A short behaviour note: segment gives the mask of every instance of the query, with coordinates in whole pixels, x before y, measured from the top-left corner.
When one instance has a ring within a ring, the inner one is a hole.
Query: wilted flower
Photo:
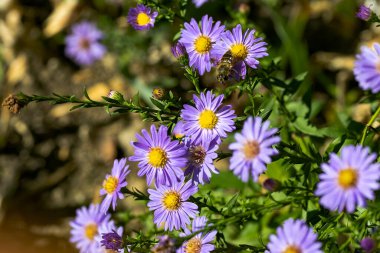
[[[154,223],[158,226],[164,225],[164,230],[178,230],[181,228],[185,228],[190,222],[190,218],[194,218],[198,212],[198,208],[196,204],[185,201],[191,196],[198,191],[198,187],[190,181],[184,183],[183,181],[179,182],[174,181],[171,187],[164,185],[159,185],[156,190],[152,189],[148,189],[149,196],[150,202],[148,202],[149,211],[150,210],[154,211]]]
[[[243,34],[242,29],[240,23],[234,28],[233,27],[232,32],[228,31],[228,30],[221,34],[220,38],[217,42],[213,50],[213,54],[216,60],[220,61],[224,54],[229,51],[236,62],[234,66],[234,71],[240,75],[238,77],[245,79],[246,73],[247,71],[246,66],[257,69],[259,63],[258,59],[268,55],[266,45],[268,44],[260,37],[257,38],[254,36],[255,30],[248,30]]]
[[[123,199],[124,197],[123,193],[121,193],[121,189],[127,185],[126,177],[130,172],[128,169],[129,166],[125,164],[128,159],[124,158],[119,161],[116,159],[113,166],[111,175],[107,175],[103,183],[103,187],[100,191],[100,195],[106,195],[101,204],[101,211],[105,213],[107,212],[111,204],[114,211],[115,210],[117,199]]]
[[[213,19],[206,15],[202,17],[201,24],[201,29],[195,19],[191,19],[190,23],[185,23],[181,35],[179,42],[183,43],[186,48],[189,58],[189,65],[194,68],[198,70],[199,74],[202,75],[206,72],[210,72],[211,68],[213,64],[211,60],[213,58],[212,54],[212,50],[215,43],[219,38],[225,27],[221,23],[220,21],[216,22],[213,27]]]
[[[364,90],[370,90],[374,93],[380,92],[380,44],[374,43],[372,49],[368,47],[364,46],[361,49],[361,54],[356,55],[356,59],[354,69],[354,74],[356,79],[359,83],[359,86]]]
[[[237,117],[236,116],[233,111],[231,105],[226,106],[222,106],[224,95],[215,96],[210,90],[206,93],[201,93],[199,97],[193,94],[193,99],[196,107],[185,104],[181,112],[181,116],[185,123],[184,126],[185,134],[191,138],[195,142],[201,141],[201,139],[206,140],[214,139],[216,137],[223,138],[227,137],[227,133],[233,131],[235,128],[233,119]]]
[[[266,253],[317,253],[324,253],[321,249],[321,243],[317,241],[317,236],[312,229],[307,226],[303,221],[299,220],[288,219],[284,222],[283,226],[277,228],[276,235],[270,235],[270,240],[267,246],[268,250]]]
[[[6,97],[2,103],[3,108],[4,107],[7,107],[10,112],[15,113],[19,113],[21,109],[25,106],[25,103],[23,102],[14,95],[12,94]]]
[[[268,121],[262,122],[262,117],[254,117],[256,118],[249,117],[245,122],[241,133],[236,133],[235,138],[236,142],[230,144],[229,147],[233,152],[230,162],[230,168],[242,181],[247,182],[251,176],[254,181],[257,181],[260,174],[266,171],[266,164],[271,163],[271,156],[278,154],[278,151],[272,147],[274,145],[280,142],[280,137],[276,136],[277,128],[269,128],[270,122]]]
[[[159,13],[155,11],[153,13],[150,8],[145,6],[141,4],[138,4],[136,8],[131,8],[129,11],[127,18],[128,22],[131,24],[134,29],[139,30],[148,30],[154,27],[155,19]]]
[[[372,201],[375,197],[374,191],[379,189],[380,185],[378,181],[380,178],[380,164],[376,162],[376,153],[369,154],[369,148],[365,148],[359,145],[355,146],[345,146],[341,151],[341,157],[339,157],[334,153],[330,154],[330,159],[328,163],[323,163],[321,166],[323,172],[320,176],[320,181],[317,185],[317,189],[315,194],[321,197],[320,201],[321,205],[333,211],[337,210],[341,213],[344,209],[348,212],[353,212],[356,208],[356,206],[366,206],[366,199],[371,199]]]
[[[150,129],[152,134],[149,134],[144,128],[142,131],[142,135],[136,134],[137,142],[133,142],[131,143],[135,150],[135,154],[128,159],[131,161],[137,161],[139,162],[138,166],[140,169],[137,175],[140,176],[146,175],[147,184],[150,185],[154,178],[156,187],[163,185],[167,185],[169,186],[176,182],[180,181],[183,176],[183,172],[181,168],[185,167],[187,162],[186,157],[186,148],[176,140],[172,141],[170,137],[167,133],[168,130],[166,126],[162,126],[157,130],[153,124]]]
[[[74,60],[77,64],[82,65],[89,65],[97,60],[102,58],[106,51],[106,49],[103,45],[99,43],[99,40],[103,38],[103,34],[93,23],[86,21],[82,22],[74,25],[71,30],[71,34],[66,37],[66,45],[65,52],[68,57]]]

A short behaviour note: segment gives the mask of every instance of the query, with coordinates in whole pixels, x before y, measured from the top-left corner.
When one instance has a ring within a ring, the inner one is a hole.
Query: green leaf
[[[119,102],[118,101],[111,98],[105,96],[101,96],[103,100],[105,100],[107,102],[114,104],[119,104]]]
[[[230,214],[232,210],[232,209],[235,205],[239,196],[240,193],[239,192],[235,194],[226,204],[222,211],[228,213],[226,214]]]
[[[83,90],[84,95],[89,101],[93,101],[89,96],[86,88],[84,88],[84,92]]]
[[[282,159],[281,159],[268,164],[266,173],[270,178],[283,182],[289,179],[290,178],[290,174],[288,169],[290,166]]]
[[[133,104],[137,106],[140,106],[140,101],[139,92],[137,92],[137,94],[133,96],[132,101]]]
[[[77,109],[83,108],[86,107],[82,104],[81,104],[71,107],[69,111],[73,111]]]
[[[150,98],[151,102],[158,108],[161,110],[163,110],[165,107],[165,105],[160,101],[153,98]]]
[[[308,73],[306,72],[304,72],[298,75],[289,82],[286,88],[286,91],[292,94],[293,94],[298,90],[300,86],[304,81]]]
[[[295,101],[293,102],[288,102],[286,106],[289,111],[294,113],[298,117],[305,118],[308,113],[309,113],[309,109],[306,104],[305,104],[300,101]]]
[[[299,131],[305,134],[317,137],[324,137],[324,135],[323,131],[312,125],[309,124],[308,120],[304,118],[298,117],[295,122],[292,123],[293,126]]]

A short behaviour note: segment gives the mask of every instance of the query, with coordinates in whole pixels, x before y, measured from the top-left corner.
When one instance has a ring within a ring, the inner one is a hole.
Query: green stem
[[[20,93],[17,95],[21,102],[27,104],[31,102],[49,102],[53,104],[67,104],[65,103],[78,104],[70,109],[72,110],[82,108],[102,107],[111,108],[118,108],[129,112],[142,113],[149,113],[151,118],[160,120],[162,115],[173,116],[179,117],[178,112],[174,112],[169,109],[161,110],[139,105],[137,106],[127,101],[121,102],[120,103],[109,101],[108,100],[104,102],[100,101],[95,101],[88,97],[87,93],[85,93],[87,100],[83,100],[78,98],[74,96],[63,96],[55,94],[52,96],[44,96],[34,95],[30,96]]]
[[[379,115],[380,113],[380,106],[379,106],[376,111],[368,122],[363,130],[361,138],[360,144],[363,145],[367,134],[368,129],[374,122]]]

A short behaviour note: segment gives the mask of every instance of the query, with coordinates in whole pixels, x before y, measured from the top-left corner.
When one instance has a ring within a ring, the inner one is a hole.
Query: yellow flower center
[[[212,43],[210,38],[206,36],[202,35],[196,39],[194,43],[195,49],[197,52],[201,54],[206,53],[210,51],[212,47]]]
[[[233,57],[239,60],[242,60],[246,58],[248,54],[248,52],[247,47],[243,44],[236,44],[232,46],[230,50]]]
[[[97,233],[98,228],[96,224],[92,223],[85,226],[85,235],[89,240],[93,240],[95,236]]]
[[[282,252],[285,253],[302,253],[301,249],[297,248],[299,247],[293,246],[289,246]]]
[[[260,151],[260,147],[258,142],[256,141],[249,141],[244,145],[243,150],[243,152],[245,156],[246,159],[252,159],[256,157],[259,153]]]
[[[149,152],[148,157],[149,162],[153,167],[160,168],[164,167],[166,164],[168,159],[167,156],[166,152],[161,148],[159,147],[154,147],[156,148],[151,148]]]
[[[191,238],[186,244],[185,251],[185,253],[199,253],[201,252],[202,244],[200,239],[195,237]]]
[[[199,123],[202,129],[214,129],[218,121],[218,118],[215,113],[211,110],[206,109],[201,112],[199,118]]]
[[[179,193],[174,191],[169,191],[164,194],[163,201],[162,199],[163,204],[167,210],[172,211],[178,210],[181,205],[181,197]]]
[[[143,26],[147,25],[150,21],[150,16],[143,12],[140,12],[137,16],[136,22],[139,26]]]
[[[110,194],[114,193],[118,185],[118,179],[116,177],[110,176],[104,180],[103,185],[104,190],[109,194]]]
[[[352,168],[349,168],[339,171],[338,180],[339,185],[343,188],[346,189],[353,187],[356,185],[358,177],[356,170],[355,170]]]

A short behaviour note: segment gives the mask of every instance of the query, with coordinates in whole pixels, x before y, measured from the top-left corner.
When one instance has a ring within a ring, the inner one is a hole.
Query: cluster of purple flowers
[[[117,233],[120,236],[122,236],[123,229],[121,227],[117,228],[112,220],[110,220],[110,215],[105,213],[101,211],[99,205],[91,205],[88,207],[83,207],[77,210],[76,217],[74,221],[70,222],[71,230],[71,237],[70,241],[75,244],[81,253],[101,253],[105,252],[106,247],[102,241],[102,235],[113,232]],[[120,252],[124,252],[120,247]]]
[[[134,153],[131,157],[114,161],[111,173],[105,177],[100,194],[105,196],[100,205],[93,205],[79,209],[75,220],[71,222],[71,240],[81,252],[103,252],[107,250],[124,253],[123,228],[116,226],[107,213],[110,207],[115,210],[118,199],[124,199],[122,188],[127,186],[126,176],[130,173],[127,161],[138,162],[138,176],[146,176],[147,185],[151,186],[154,181],[154,188],[148,189],[149,197],[148,207],[154,214],[154,223],[165,230],[184,230],[181,236],[186,237],[207,227],[207,218],[199,215],[198,206],[191,201],[199,186],[210,182],[212,175],[220,173],[214,165],[219,147],[228,134],[235,130],[235,113],[231,105],[223,105],[224,95],[215,95],[210,90],[193,96],[193,104],[185,104],[180,114],[180,118],[170,135],[166,126],[151,126],[149,131],[143,129],[140,134],[136,134],[137,141],[130,143],[134,148]],[[188,53],[189,65],[198,70],[200,76],[207,72],[229,52],[234,59],[234,69],[243,80],[246,76],[247,68],[258,68],[259,59],[268,55],[266,45],[261,38],[254,37],[255,30],[243,30],[239,24],[229,32],[219,21],[214,23],[212,18],[204,15],[199,25],[193,18],[189,23],[185,23],[179,43],[171,49],[176,58]],[[366,148],[358,145],[342,147],[341,157],[334,153],[330,154],[330,161],[321,165],[322,170],[315,194],[320,197],[320,205],[332,211],[345,211],[351,213],[359,206],[365,207],[366,201],[375,199],[375,191],[380,189],[380,165],[376,162],[377,156]],[[270,128],[270,122],[258,117],[248,117],[239,133],[234,133],[235,141],[229,145],[232,155],[230,162],[230,170],[243,181],[258,181],[259,176],[266,172],[267,166],[279,152],[273,147],[282,141],[277,134],[278,128]],[[266,252],[271,253],[309,252],[314,253],[321,253],[321,243],[317,241],[317,235],[303,221],[290,219],[277,229],[277,234],[270,236]],[[84,65],[90,64],[105,53],[105,48],[97,41],[102,38],[102,33],[91,23],[85,22],[74,27],[70,36],[66,38],[67,46],[66,53],[79,64]],[[374,43],[374,50],[364,47],[357,57],[354,72],[360,86],[375,93],[380,91],[380,44]],[[217,230],[205,233],[201,232],[184,242],[180,249],[175,249],[173,240],[166,236],[161,237],[154,250],[165,248],[169,252],[186,253],[190,252],[205,253],[213,251],[215,247],[211,243],[215,238]],[[147,30],[152,28],[158,14],[142,4],[129,10],[128,21],[136,30]],[[368,10],[362,8],[357,15],[361,18],[366,18]],[[194,1],[197,7],[207,1]]]
[[[66,37],[65,42],[66,46],[65,50],[65,54],[77,64],[83,66],[91,65],[96,61],[102,58],[107,51],[104,45],[99,42],[103,37],[103,33],[98,29],[94,23],[85,21],[73,25],[71,29],[71,33]],[[155,19],[157,17],[158,13],[143,5],[139,4],[136,8],[130,8],[127,19],[133,28],[137,30],[148,30],[154,27]]]
[[[217,65],[228,51],[233,59],[233,68],[239,78],[245,79],[247,71],[247,66],[254,69],[258,67],[259,63],[258,59],[268,55],[267,51],[266,44],[261,37],[256,38],[254,34],[256,30],[247,30],[243,33],[240,23],[232,31],[226,30],[219,20],[215,24],[212,18],[206,15],[201,18],[200,26],[193,18],[189,23],[185,23],[181,35],[179,42],[185,48],[189,58],[189,65],[194,68],[202,75],[206,72],[210,72],[212,67]],[[177,44],[174,48],[178,48]]]

